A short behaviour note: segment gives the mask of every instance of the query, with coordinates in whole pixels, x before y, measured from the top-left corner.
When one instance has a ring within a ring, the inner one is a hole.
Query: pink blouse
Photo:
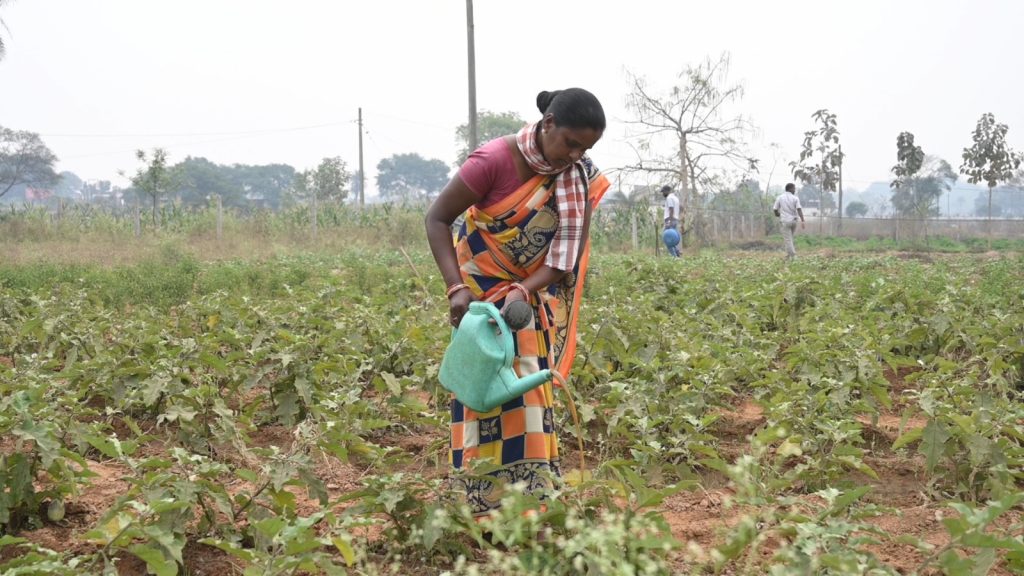
[[[458,174],[467,187],[481,199],[476,205],[481,208],[495,204],[515,191],[525,183],[518,174],[512,151],[503,137],[489,141],[470,155],[460,168]]]

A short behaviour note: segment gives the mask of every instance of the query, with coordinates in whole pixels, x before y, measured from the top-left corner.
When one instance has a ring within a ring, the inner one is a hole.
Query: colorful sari
[[[560,461],[553,414],[553,388],[550,382],[487,413],[476,413],[452,398],[450,463],[458,472],[469,468],[472,461],[484,459],[499,467],[483,477],[457,474],[453,479],[457,488],[464,491],[475,515],[483,515],[500,505],[501,484],[524,483],[526,492],[543,497],[550,489],[550,478],[560,476]],[[492,301],[500,308],[510,284],[522,280],[544,265],[549,247],[559,226],[559,174],[535,176],[510,195],[485,208],[471,207],[459,232],[456,249],[463,280],[478,299]],[[568,378],[575,352],[577,318],[589,256],[589,242],[580,244],[574,269],[545,291],[534,295],[530,303],[534,311],[533,325],[515,332],[516,354],[513,367],[520,377],[550,367]],[[587,157],[568,169],[579,170],[586,188],[586,202],[593,212],[610,183],[593,165]]]

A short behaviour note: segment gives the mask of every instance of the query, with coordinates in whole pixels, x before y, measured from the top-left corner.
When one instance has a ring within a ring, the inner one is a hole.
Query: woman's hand
[[[507,293],[504,299],[504,303],[500,311],[503,317],[506,310],[511,303],[517,301],[527,301],[527,300],[522,290],[516,289],[510,289]]]
[[[464,288],[451,296],[450,301],[450,324],[457,329],[463,317],[468,311],[470,303],[477,300],[470,289]]]

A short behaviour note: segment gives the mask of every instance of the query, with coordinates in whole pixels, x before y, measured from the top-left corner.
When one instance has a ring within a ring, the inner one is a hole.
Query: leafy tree
[[[165,149],[159,148],[153,148],[151,159],[147,159],[147,153],[141,149],[136,151],[136,157],[144,166],[138,169],[131,179],[132,184],[137,191],[150,197],[152,204],[152,218],[155,226],[159,226],[158,204],[161,198],[166,196],[176,185],[178,180],[176,174],[167,164],[167,153]]]
[[[318,201],[339,203],[344,201],[348,194],[348,186],[351,176],[347,170],[346,163],[339,157],[328,157],[323,159],[317,168],[304,171],[296,175],[294,185],[294,191],[297,196],[304,199],[309,199],[315,195]]]
[[[968,176],[968,182],[975,184],[984,181],[989,188],[988,201],[988,220],[992,218],[992,190],[1000,183],[1014,178],[1014,172],[1021,165],[1022,156],[1010,148],[1006,141],[1007,125],[996,122],[993,113],[985,113],[979,120],[972,136],[973,142],[972,146],[963,150],[960,172]]]
[[[826,208],[835,207],[834,201],[829,205],[824,196],[831,198],[831,194],[837,191],[839,180],[839,170],[844,156],[840,149],[836,115],[824,108],[815,112],[812,117],[820,126],[805,133],[799,161],[790,163],[793,175],[803,183],[816,185],[821,196],[818,203],[824,215]]]
[[[846,216],[852,218],[858,218],[866,216],[868,214],[869,208],[867,204],[857,201],[855,201],[848,204],[845,209]]]
[[[240,206],[249,207],[260,205],[273,209],[279,209],[283,198],[295,183],[296,171],[292,166],[285,164],[251,165],[236,164],[232,166],[228,175],[231,182],[241,190],[243,196],[239,198]]]
[[[193,207],[204,206],[208,204],[210,196],[220,196],[224,204],[239,206],[244,204],[244,192],[241,187],[231,181],[230,174],[232,168],[216,164],[202,157],[196,158],[190,156],[173,167],[179,175],[175,196],[183,205]]]
[[[914,135],[909,132],[903,132],[898,135],[897,142],[897,163],[891,170],[896,177],[889,186],[894,190],[899,189],[904,183],[906,179],[913,178],[922,166],[925,156],[922,148],[914,144]]]
[[[51,187],[59,183],[59,177],[53,167],[57,160],[56,156],[43,142],[38,134],[27,131],[17,131],[0,126],[0,199],[15,186]]]
[[[73,172],[67,171],[59,172],[59,180],[55,188],[55,192],[58,196],[70,198],[81,192],[84,186],[83,180]]]
[[[478,112],[477,117],[478,142],[482,144],[503,136],[518,132],[526,123],[516,112],[494,112],[483,110]],[[469,148],[469,127],[467,123],[456,127],[456,141],[459,146],[457,164],[461,165],[472,151]]]
[[[680,184],[681,211],[685,216],[697,193],[699,185],[708,188],[712,178],[710,171],[724,163],[744,171],[757,170],[757,161],[747,151],[744,140],[753,130],[753,124],[741,115],[729,115],[723,109],[743,97],[743,86],[728,83],[729,55],[724,53],[716,61],[708,57],[698,66],[689,66],[678,77],[678,84],[662,94],[656,94],[643,78],[630,74],[630,92],[627,96],[627,107],[636,117],[629,123],[640,127],[638,154],[641,158],[635,170],[667,174]],[[670,155],[660,156],[651,151],[665,143],[673,150]]]
[[[414,199],[427,198],[440,192],[448,181],[449,168],[443,161],[435,159],[426,159],[415,153],[397,154],[381,160],[377,166],[377,183],[381,196],[385,198]]]
[[[938,202],[942,195],[951,189],[957,178],[957,174],[948,162],[933,156],[925,156],[918,169],[903,179],[898,187],[894,188],[891,202],[898,215],[905,218],[914,218],[923,219],[939,215]]]

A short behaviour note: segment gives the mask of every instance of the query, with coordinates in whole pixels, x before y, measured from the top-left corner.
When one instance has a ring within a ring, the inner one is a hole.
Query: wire
[[[357,123],[356,119],[350,120],[292,127],[228,132],[203,132],[181,133],[125,133],[115,134],[111,133],[105,134],[69,134],[53,133],[39,135],[48,138],[117,138],[168,137],[226,136],[241,136],[271,134],[314,129]]]

